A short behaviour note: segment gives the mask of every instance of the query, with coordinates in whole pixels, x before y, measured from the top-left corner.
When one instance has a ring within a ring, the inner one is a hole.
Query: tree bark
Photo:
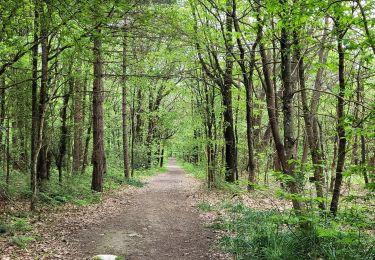
[[[232,34],[233,22],[233,13],[232,0],[227,0],[226,4],[226,8],[225,35],[226,46],[225,61],[225,69],[223,77],[223,84],[221,84],[221,92],[224,109],[223,114],[224,123],[223,124],[224,135],[225,145],[225,180],[229,182],[233,182],[236,180],[237,172],[237,168],[236,147],[234,131],[233,109],[232,104],[232,90],[233,78],[232,74],[233,68],[233,59],[232,55],[233,51],[233,38]]]
[[[342,175],[344,168],[346,153],[346,144],[345,127],[344,123],[345,117],[344,107],[345,105],[344,101],[345,93],[345,79],[344,75],[345,71],[345,56],[343,44],[343,38],[346,32],[339,28],[338,27],[337,44],[337,49],[339,57],[339,93],[337,99],[337,125],[338,147],[337,153],[336,174],[334,187],[330,209],[331,212],[334,217],[337,213],[338,208],[343,176]],[[340,27],[340,24],[335,26]]]
[[[255,172],[256,165],[254,157],[254,138],[253,131],[254,133],[253,116],[253,93],[254,89],[253,82],[253,76],[255,64],[255,52],[258,44],[261,39],[261,32],[262,28],[260,24],[258,24],[257,29],[257,35],[256,39],[251,48],[250,59],[249,72],[247,71],[245,63],[245,51],[240,37],[237,37],[237,43],[240,53],[240,58],[238,61],[241,70],[246,93],[246,120],[247,126],[246,130],[247,136],[248,158],[248,181],[247,190],[254,190],[254,185],[256,181]],[[233,0],[234,28],[237,33],[241,33],[236,13],[236,0]]]
[[[126,35],[124,35],[123,37],[123,41],[122,74],[122,127],[123,155],[124,173],[124,177],[128,180],[130,176],[129,161],[129,152],[128,137],[127,120],[128,116],[127,111],[127,92],[126,71],[126,65],[127,67],[126,59],[127,49],[126,51],[127,43]]]
[[[103,109],[104,95],[103,72],[102,47],[101,34],[100,28],[95,29],[96,36],[94,34],[93,43],[93,53],[94,59],[93,68],[94,72],[93,93],[93,100],[92,107],[93,111],[92,115],[93,121],[93,149],[92,160],[93,168],[91,189],[98,192],[103,192],[103,178],[105,171],[104,139],[104,126]]]
[[[73,116],[74,124],[73,157],[73,161],[72,170],[75,174],[79,173],[82,167],[83,155],[83,135],[84,137],[83,130],[83,119],[84,121],[83,112],[83,101],[82,84],[82,80],[71,79],[71,84],[73,84],[75,88],[74,89],[74,112]]]
[[[38,99],[37,95],[38,91],[38,58],[39,38],[38,34],[39,28],[39,0],[35,0],[34,7],[34,33],[33,38],[34,44],[32,50],[32,82],[31,95],[32,99],[31,128],[31,164],[30,166],[31,170],[31,174],[30,176],[32,196],[30,205],[30,209],[34,212],[36,204],[37,188],[37,172],[36,167],[38,156],[38,132]]]
[[[41,147],[40,152],[38,155],[37,172],[38,184],[41,189],[44,186],[49,174],[48,155],[48,143],[46,139],[45,130],[45,120],[44,120],[46,109],[47,104],[49,68],[48,67],[49,48],[48,37],[48,20],[47,13],[43,9],[43,2],[41,2],[39,7],[41,16],[40,25],[40,31],[41,55],[41,81],[39,94],[38,117],[38,125],[39,129],[44,130],[40,133],[41,143]]]
[[[287,53],[288,49],[287,43],[285,38],[286,36],[285,27],[281,37],[282,41],[282,65],[285,67],[282,69],[284,88],[287,87],[286,92],[284,91],[283,105],[284,115],[284,125],[287,132],[284,136],[284,140],[287,142],[288,148],[285,148],[280,136],[278,122],[276,113],[275,94],[269,71],[267,57],[264,45],[261,41],[259,47],[261,56],[265,88],[266,96],[267,110],[273,137],[276,149],[278,160],[284,173],[292,177],[294,179],[288,182],[289,191],[294,195],[298,195],[299,191],[294,172],[293,165],[288,163],[289,160],[293,158],[294,142],[292,125],[293,121],[292,113],[292,91],[290,88],[290,61]],[[293,207],[295,210],[299,211],[303,209],[302,203],[297,199],[292,199]],[[259,18],[257,22],[261,22]]]
[[[61,109],[61,128],[59,150],[59,154],[57,160],[57,165],[59,176],[59,182],[61,185],[63,176],[62,171],[63,166],[67,148],[68,129],[67,124],[67,112],[71,89],[64,95],[63,100],[63,105]]]

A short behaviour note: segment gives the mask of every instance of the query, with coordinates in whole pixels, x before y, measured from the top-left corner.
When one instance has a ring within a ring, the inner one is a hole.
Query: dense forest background
[[[290,201],[297,220],[293,225],[305,230],[312,226],[326,223],[318,230],[320,238],[352,237],[346,242],[373,254],[367,243],[361,240],[362,233],[370,235],[373,230],[375,161],[374,0],[331,1],[269,0],[224,0],[150,1],[112,0],[108,1],[2,0],[0,6],[0,210],[15,201],[29,201],[33,211],[47,202],[76,202],[85,204],[85,200],[95,200],[97,193],[125,182],[134,182],[137,175],[163,167],[168,157],[177,157],[184,166],[200,174],[210,189],[230,187],[237,192],[247,192],[250,197],[259,190],[266,190],[271,196]]]

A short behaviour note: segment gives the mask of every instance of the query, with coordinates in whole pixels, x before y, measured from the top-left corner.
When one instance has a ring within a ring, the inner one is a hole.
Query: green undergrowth
[[[223,181],[224,178],[222,173],[218,172],[220,173],[216,173],[215,186],[215,188],[225,191],[234,195],[235,194],[242,194],[247,193],[246,187],[247,185],[247,181],[245,180],[240,180],[233,183],[231,183]],[[195,178],[204,182],[207,182],[207,169],[205,164],[194,164],[186,162],[182,160],[178,160],[178,164],[186,173]],[[256,186],[257,190],[261,190],[263,188],[259,186]]]
[[[188,174],[196,178],[201,180],[205,180],[207,177],[206,167],[203,165],[196,165],[182,161],[183,160],[178,160],[177,162],[180,167]]]
[[[69,174],[68,176],[64,176],[62,184],[60,184],[57,177],[57,172],[53,170],[52,171],[50,180],[42,187],[38,193],[38,203],[43,206],[60,206],[66,203],[70,203],[76,205],[83,206],[99,202],[101,199],[101,194],[91,190],[91,173],[92,169],[88,168],[85,174]],[[122,167],[112,167],[107,169],[107,173],[104,177],[104,190],[107,191],[115,190],[125,185],[129,185],[141,188],[145,185],[145,178],[153,175],[157,173],[166,171],[166,168],[141,169],[134,171],[134,176],[127,180],[124,177]],[[3,181],[0,181],[0,190],[1,196],[10,202],[15,201],[29,200],[31,196],[31,191],[29,185],[29,176],[30,175],[14,171],[11,177],[11,185],[7,186]],[[3,179],[1,175],[0,173],[0,179]]]
[[[297,216],[291,212],[282,212],[274,210],[262,211],[252,209],[241,204],[225,203],[219,206],[208,206],[206,202],[197,207],[206,210],[224,210],[225,214],[220,216],[212,225],[212,228],[225,231],[225,235],[219,241],[220,246],[226,251],[232,253],[238,260],[253,259],[369,259],[375,259],[375,239],[365,232],[373,229],[371,221],[358,217],[362,214],[354,210],[348,210],[341,213],[334,219],[327,217],[323,217],[315,212],[304,215]]]
[[[35,241],[39,238],[33,234],[33,228],[28,215],[23,215],[21,214],[17,217],[11,216],[5,220],[0,218],[0,236],[8,236],[10,240],[11,244],[15,245],[21,248],[25,248],[30,243]]]
[[[375,239],[372,232],[375,228],[374,220],[370,208],[364,204],[344,203],[340,210],[335,218],[313,209],[311,205],[317,203],[308,197],[300,197],[301,201],[307,204],[307,213],[297,215],[291,211],[269,210],[252,209],[242,204],[229,199],[216,204],[203,200],[196,205],[203,212],[219,213],[217,218],[211,226],[212,228],[224,231],[225,235],[220,238],[219,243],[223,250],[234,255],[237,260],[260,259],[283,259],[287,260],[300,259],[375,259]],[[246,190],[247,182],[241,180],[234,183],[217,182],[215,187],[228,194],[228,198],[241,194],[249,194]],[[189,174],[201,180],[206,180],[206,168],[202,166],[179,162],[180,166]],[[267,188],[257,185],[251,196],[256,197],[258,193]],[[277,196],[281,199],[288,199],[286,191],[281,194],[276,193],[271,196]],[[343,202],[351,198],[347,197]]]

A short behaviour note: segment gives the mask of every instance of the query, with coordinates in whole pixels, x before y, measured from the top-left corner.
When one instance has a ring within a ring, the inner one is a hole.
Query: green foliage
[[[199,202],[197,206],[200,210],[204,212],[208,212],[213,211],[213,206],[207,201],[202,201],[200,202]]]
[[[191,175],[196,178],[201,180],[205,180],[207,177],[207,175],[206,170],[204,165],[196,165],[189,163],[181,161],[178,161],[178,163],[182,168],[185,172]]]
[[[229,217],[220,217],[211,227],[224,230],[229,234],[220,239],[220,245],[227,251],[235,255],[237,259],[373,259],[375,256],[374,239],[359,230],[356,230],[328,218],[324,222],[319,215],[296,216],[287,212],[273,211],[258,211],[248,208],[241,204],[227,205],[226,210]],[[308,222],[308,225],[301,225]]]
[[[35,238],[31,236],[14,236],[12,239],[12,243],[23,249],[28,245],[28,243],[35,241]]]
[[[32,227],[27,219],[23,218],[15,218],[12,223],[11,228],[14,232],[24,232],[31,231],[32,229]]]
[[[131,178],[127,180],[126,179],[126,183],[129,185],[140,188],[144,187],[145,183],[139,180],[140,179]]]

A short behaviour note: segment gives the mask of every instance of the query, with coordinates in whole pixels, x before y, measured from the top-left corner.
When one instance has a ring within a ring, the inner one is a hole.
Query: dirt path
[[[98,254],[111,254],[126,257],[126,260],[147,259],[157,260],[172,259],[176,260],[183,259],[225,259],[223,255],[217,252],[215,245],[215,236],[212,231],[204,227],[197,211],[192,205],[191,199],[198,187],[198,183],[187,175],[176,165],[172,158],[168,165],[168,172],[150,178],[147,185],[125,200],[130,200],[131,204],[127,205],[114,216],[109,216],[96,225],[73,236],[79,246],[77,251],[82,253],[82,257],[89,257]]]

